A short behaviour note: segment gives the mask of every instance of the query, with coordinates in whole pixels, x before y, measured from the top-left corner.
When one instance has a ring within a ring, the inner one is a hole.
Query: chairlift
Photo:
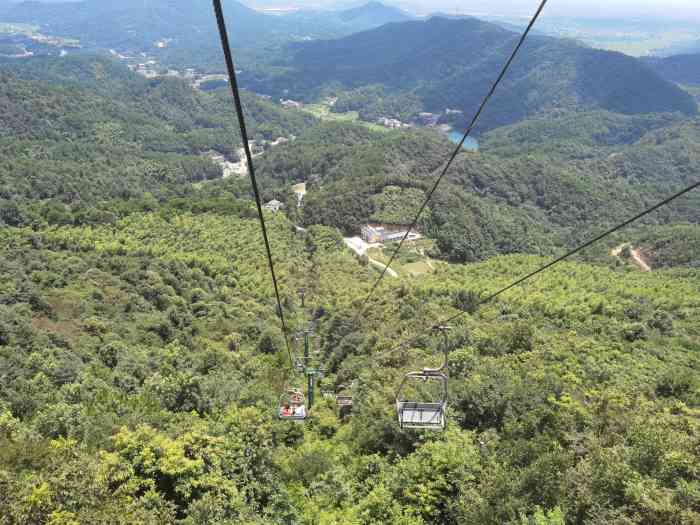
[[[282,395],[279,402],[278,415],[279,419],[291,421],[302,421],[306,419],[307,415],[305,399],[304,395],[301,389],[293,388],[288,388]]]
[[[448,348],[446,340],[443,345],[444,356],[442,365],[438,368],[425,368],[421,371],[407,373],[400,385],[396,395],[396,405],[399,424],[400,428],[411,428],[442,431],[446,426],[446,412],[448,396],[448,375],[444,372],[447,368]],[[428,400],[405,400],[405,394],[411,384],[428,384],[426,383],[436,384],[439,390],[439,394],[436,398]],[[440,330],[447,331],[442,326]]]
[[[351,412],[353,407],[353,397],[351,391],[351,385],[340,385],[337,389],[335,397],[336,404],[339,409],[341,417],[345,416]]]

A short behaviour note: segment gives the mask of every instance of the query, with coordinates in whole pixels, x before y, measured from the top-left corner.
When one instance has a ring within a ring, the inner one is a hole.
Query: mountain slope
[[[518,35],[493,24],[473,19],[452,20],[433,18],[429,20],[391,24],[336,40],[295,44],[290,62],[295,71],[253,85],[270,90],[289,89],[298,96],[312,96],[319,91],[319,86],[340,84],[349,89],[378,83],[395,91],[410,92],[419,96],[428,111],[441,112],[448,108],[458,108],[470,116],[490,86],[515,44]],[[569,41],[533,35],[527,42],[484,116],[482,127],[493,127],[514,122],[536,114],[560,111],[602,109],[621,113],[680,112],[693,115],[698,109],[692,97],[676,86],[661,78],[639,61],[623,54],[591,49]]]
[[[318,389],[332,391],[345,381],[355,380],[353,414],[340,418],[334,401],[318,395],[306,424],[290,424],[275,418],[287,364],[256,219],[234,213],[184,212],[155,202],[151,212],[131,214],[111,224],[73,224],[0,229],[0,368],[4,373],[0,389],[0,503],[6,523],[99,523],[190,524],[215,522],[266,525],[311,522],[320,514],[331,523],[399,523],[414,525],[533,523],[575,523],[580,516],[594,514],[595,523],[675,523],[680,514],[695,523],[700,517],[693,498],[699,427],[697,271],[647,273],[571,262],[554,267],[543,276],[454,321],[449,339],[449,429],[439,436],[397,427],[394,391],[407,370],[418,370],[437,360],[439,339],[422,328],[459,313],[468,297],[488,294],[547,261],[534,256],[501,257],[476,265],[445,265],[425,279],[386,281],[369,314],[353,323],[353,316],[375,274],[341,249],[336,235],[323,245],[312,231],[301,240],[282,214],[270,216],[269,229],[281,281],[285,315],[292,326],[306,326],[306,310],[295,303],[297,288],[305,286],[319,343],[318,361],[327,367]],[[404,338],[419,335],[406,352],[377,356]]]
[[[203,0],[151,0],[147,2],[131,0],[115,3],[102,0],[86,0],[81,2],[48,4],[30,0],[17,5],[4,16],[8,21],[38,24],[57,34],[79,38],[84,45],[96,45],[121,49],[152,47],[155,41],[164,38],[174,38],[182,45],[207,44],[216,40],[215,23],[210,2]],[[236,31],[232,31],[233,43],[240,45],[255,37],[261,27],[271,31],[279,30],[283,25],[278,18],[261,14],[233,0],[224,1],[227,16],[236,21]]]
[[[146,51],[158,58],[160,62],[178,67],[192,67],[221,70],[222,64],[220,45],[211,1],[203,0],[159,0],[112,2],[104,0],[87,0],[46,4],[33,0],[28,0],[14,5],[4,17],[4,21],[37,24],[48,34],[78,38],[83,46],[89,49],[114,49],[130,54]],[[303,10],[281,16],[270,15],[250,8],[235,0],[225,0],[223,4],[232,44],[242,53],[237,57],[238,64],[248,69],[268,61],[275,56],[278,49],[289,42],[318,38],[332,38],[379,26],[388,21],[409,19],[402,11],[377,3],[371,3],[357,9],[345,11],[311,11]],[[161,42],[162,47],[157,47],[155,42]]]
[[[663,58],[650,58],[646,59],[647,64],[662,77],[669,81],[681,84],[696,86],[700,86],[700,53],[692,54],[676,55]]]
[[[580,242],[606,226],[614,224],[694,180],[692,174],[700,172],[700,120],[663,120],[648,122],[635,117],[606,116],[597,114],[579,116],[583,128],[560,140],[558,147],[552,151],[539,147],[537,136],[528,144],[527,133],[517,142],[518,130],[496,136],[477,153],[459,155],[425,212],[419,228],[437,243],[434,255],[454,261],[481,260],[500,253],[523,252],[549,254]],[[258,171],[267,188],[279,184],[277,197],[284,199],[292,183],[307,181],[307,192],[297,220],[306,225],[320,223],[341,229],[348,235],[356,235],[367,221],[409,224],[453,146],[433,133],[418,131],[373,134],[362,128],[337,124],[328,124],[309,130],[289,144],[271,150],[258,161]],[[681,221],[700,223],[700,196],[697,192],[647,220],[666,224]],[[546,121],[526,126],[535,131],[578,125],[577,119],[564,118],[555,126]]]
[[[132,73],[124,66],[103,58],[81,57],[67,60],[59,58],[36,58],[25,61],[22,66],[0,67],[0,155],[4,159],[0,171],[0,220],[12,223],[24,220],[17,212],[17,205],[37,200],[90,201],[141,196],[146,192],[159,196],[182,194],[194,190],[190,183],[222,177],[221,167],[210,160],[210,151],[217,151],[235,160],[240,141],[235,123],[230,117],[230,94],[224,92],[205,94],[194,90],[185,82],[175,79],[167,79],[161,82],[149,82]],[[248,93],[243,93],[253,138],[259,141],[297,134],[314,120],[309,115],[284,113],[279,107]]]

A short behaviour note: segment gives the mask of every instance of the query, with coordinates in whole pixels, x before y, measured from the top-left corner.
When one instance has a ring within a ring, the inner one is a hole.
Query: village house
[[[387,128],[392,129],[399,129],[403,127],[407,127],[407,125],[399,120],[390,118],[383,117],[378,119],[377,123]]]
[[[283,203],[275,199],[274,199],[263,205],[263,209],[276,213],[282,208],[285,207]]]
[[[285,109],[301,109],[304,105],[300,102],[289,99],[288,100],[282,99],[281,98],[280,103]]]

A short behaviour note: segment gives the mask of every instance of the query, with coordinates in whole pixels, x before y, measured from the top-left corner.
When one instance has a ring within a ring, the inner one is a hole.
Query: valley
[[[0,2],[0,33],[22,35],[19,43],[1,41],[0,86],[0,464],[0,524],[291,525],[681,525],[700,522],[700,190],[692,191],[550,267],[553,260],[700,180],[700,119],[694,54],[639,58],[589,46],[595,26],[595,46],[623,49],[641,55],[665,31],[664,45],[692,38],[677,28],[625,19],[601,30],[602,22],[548,19],[529,37],[461,151],[454,151],[466,126],[518,39],[518,20],[416,15],[382,3],[295,10],[225,1],[249,142],[243,144],[210,5],[203,0]],[[400,403],[440,407],[444,429],[433,416],[418,429],[404,423]],[[17,47],[38,34],[60,39],[33,49]],[[260,202],[250,184],[254,167]]]

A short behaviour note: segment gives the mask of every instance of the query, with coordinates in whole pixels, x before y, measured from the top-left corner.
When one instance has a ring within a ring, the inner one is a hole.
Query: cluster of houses
[[[159,76],[157,69],[157,62],[154,60],[147,60],[149,61],[128,66],[131,70],[140,75],[148,79],[155,78]]]
[[[400,129],[409,127],[413,127],[414,124],[425,127],[434,127],[438,125],[443,115],[449,117],[455,115],[463,115],[462,110],[454,110],[447,108],[443,114],[424,112],[419,113],[414,120],[414,123],[406,123],[394,118],[381,117],[377,121],[378,124],[390,129]]]
[[[377,123],[387,128],[392,129],[400,129],[406,127],[412,127],[411,125],[403,122],[397,119],[383,117],[383,118],[378,119]]]

